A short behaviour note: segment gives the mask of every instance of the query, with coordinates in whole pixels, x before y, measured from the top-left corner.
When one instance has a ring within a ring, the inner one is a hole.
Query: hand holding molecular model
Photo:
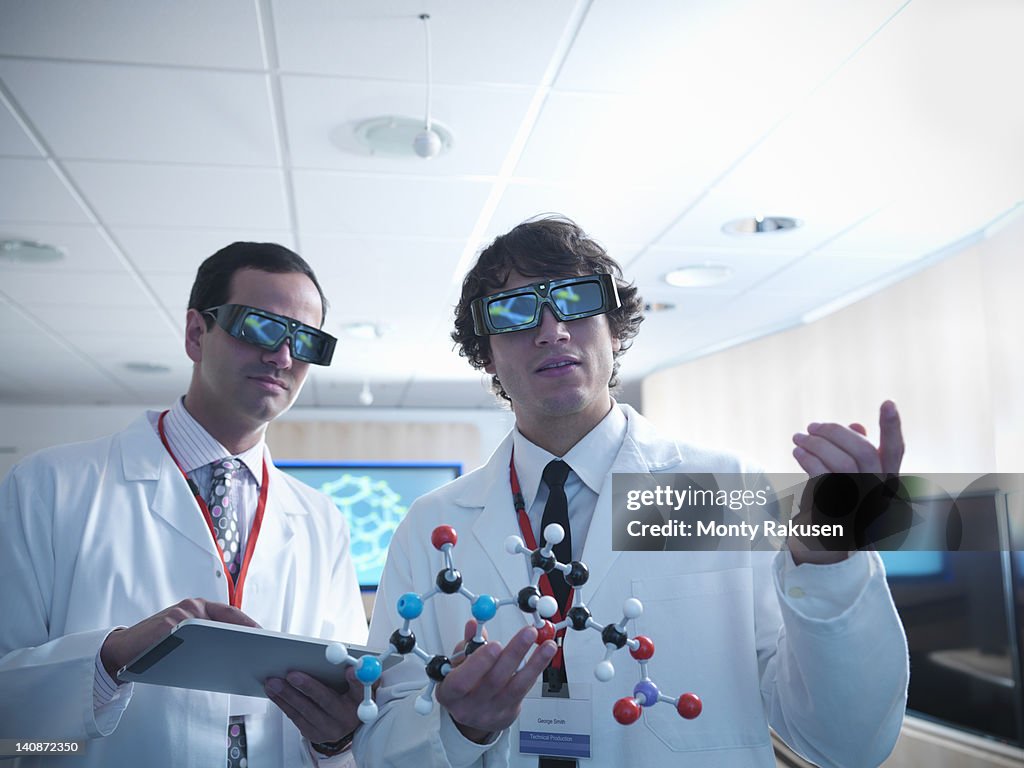
[[[516,719],[522,699],[557,652],[552,638],[567,627],[579,632],[590,628],[600,632],[607,652],[594,668],[595,677],[605,683],[616,674],[611,658],[615,651],[627,646],[639,665],[641,678],[630,697],[619,699],[613,707],[613,717],[624,726],[639,720],[643,708],[662,702],[671,703],[682,717],[690,720],[701,714],[701,698],[690,692],[675,698],[662,694],[648,675],[647,666],[654,653],[654,642],[642,635],[629,638],[625,625],[642,614],[644,605],[635,597],[625,600],[621,621],[603,626],[593,619],[578,590],[587,582],[590,573],[583,562],[559,563],[551,548],[565,536],[562,527],[553,523],[544,530],[545,546],[529,551],[518,536],[510,536],[505,543],[506,552],[525,555],[533,580],[515,596],[499,600],[487,594],[476,595],[463,586],[461,573],[454,567],[452,553],[458,536],[451,526],[438,526],[431,534],[432,545],[444,556],[444,568],[436,575],[435,588],[426,594],[406,593],[397,600],[397,610],[404,624],[391,635],[389,649],[380,656],[352,658],[342,644],[333,644],[326,649],[329,662],[354,666],[357,679],[364,684],[364,699],[357,713],[362,722],[372,722],[378,713],[371,689],[382,673],[382,661],[393,654],[415,654],[423,660],[429,682],[414,706],[421,715],[431,712],[435,687],[444,680],[445,685],[438,690],[438,699],[467,737],[481,742],[489,733],[504,729]],[[410,623],[421,615],[425,602],[438,594],[460,594],[469,601],[476,625],[468,624],[465,642],[455,658],[463,659],[458,665],[445,655],[431,655],[418,647]],[[533,625],[522,628],[505,646],[485,641],[485,624],[509,604],[534,617]],[[558,624],[548,620],[559,613],[555,598],[542,595],[538,586],[541,576],[558,569],[573,591],[573,605]],[[541,646],[523,663],[533,644]]]

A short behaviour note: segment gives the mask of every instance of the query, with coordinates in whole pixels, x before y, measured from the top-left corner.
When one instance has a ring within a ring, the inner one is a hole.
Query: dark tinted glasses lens
[[[551,292],[551,299],[564,316],[571,316],[586,313],[593,313],[598,312],[602,309],[603,301],[600,284],[595,281],[586,281],[558,287]]]
[[[487,311],[490,324],[494,329],[501,330],[512,328],[533,322],[536,315],[538,300],[534,294],[529,293],[495,299],[487,302]]]
[[[293,334],[292,341],[292,355],[298,359],[309,362],[318,362],[322,357],[326,341],[323,335],[309,330],[300,329]]]
[[[269,349],[275,349],[287,335],[287,328],[285,324],[275,319],[251,312],[244,318],[241,328],[241,338],[250,343]]]

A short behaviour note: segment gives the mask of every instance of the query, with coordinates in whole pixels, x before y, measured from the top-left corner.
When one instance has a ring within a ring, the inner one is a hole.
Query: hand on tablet
[[[355,677],[354,668],[349,667],[347,673],[349,685],[346,693],[340,693],[303,672],[290,671],[285,678],[269,678],[264,685],[267,695],[295,725],[303,736],[312,743],[335,742],[354,732],[360,724],[357,714],[357,707],[363,700],[363,686]]]
[[[149,647],[169,634],[172,629],[186,619],[195,618],[253,627],[259,626],[256,622],[240,610],[229,605],[191,597],[165,609],[128,628],[114,630],[106,639],[100,651],[100,658],[108,674],[115,680],[117,672]]]

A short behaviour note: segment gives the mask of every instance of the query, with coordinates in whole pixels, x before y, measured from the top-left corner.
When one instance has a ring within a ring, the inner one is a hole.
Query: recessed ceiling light
[[[757,234],[762,234],[785,231],[797,228],[802,225],[802,221],[789,217],[767,216],[757,216],[753,217],[736,219],[725,224],[722,228],[723,232],[742,235]]]
[[[417,137],[424,132],[424,119],[387,115],[367,119],[360,122],[354,128],[355,138],[371,155],[393,157],[424,157],[416,148]],[[440,143],[436,151],[430,157],[442,155],[450,151],[453,145],[453,134],[449,128],[436,120],[432,120],[430,127]]]
[[[128,370],[137,373],[152,374],[167,373],[171,371],[171,367],[161,364],[137,361],[123,363],[123,367]]]
[[[345,324],[341,328],[341,332],[346,336],[350,338],[365,340],[374,340],[381,337],[383,333],[380,326],[371,322],[353,322]]]
[[[14,239],[0,240],[0,259],[24,263],[49,263],[65,259],[65,252],[58,247],[30,240]]]
[[[647,302],[644,306],[644,312],[649,313],[653,313],[674,310],[676,306],[674,303],[656,301],[654,302]]]
[[[665,282],[672,286],[684,288],[705,287],[721,284],[729,280],[733,274],[733,269],[727,265],[712,263],[704,263],[683,266],[668,273],[664,276]]]

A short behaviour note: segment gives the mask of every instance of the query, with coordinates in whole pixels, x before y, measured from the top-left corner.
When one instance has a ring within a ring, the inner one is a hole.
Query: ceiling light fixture
[[[167,373],[171,371],[171,367],[161,364],[137,361],[123,363],[124,368],[135,373],[152,374],[156,374]]]
[[[370,406],[374,401],[374,396],[370,388],[369,381],[365,380],[362,388],[358,396],[359,403],[365,406]]]
[[[432,129],[431,112],[432,81],[431,74],[431,51],[430,30],[429,26],[430,14],[423,13],[418,17],[424,22],[426,71],[426,102],[424,128],[414,137],[413,146],[415,153],[426,160],[435,157],[442,151],[442,137]]]
[[[429,26],[430,14],[422,14],[418,17],[424,22],[426,49],[426,96],[425,117],[420,119],[397,115],[385,115],[365,119],[356,124],[352,130],[356,140],[367,149],[370,155],[388,157],[406,157],[417,156],[424,159],[431,159],[450,151],[454,141],[453,133],[448,127],[434,119],[431,113],[432,105],[431,44]],[[335,139],[336,143],[344,145],[343,141]]]
[[[673,287],[686,288],[708,287],[726,282],[733,276],[733,270],[729,265],[706,262],[708,263],[682,266],[664,275],[664,281]]]
[[[726,223],[722,227],[722,231],[728,234],[744,235],[773,233],[787,231],[797,228],[802,225],[802,221],[791,217],[769,216],[757,216],[753,217],[736,219]]]
[[[342,333],[351,338],[370,341],[378,339],[383,335],[381,327],[373,322],[355,322],[344,324],[341,328]]]
[[[66,254],[64,250],[58,247],[34,241],[22,239],[5,239],[0,241],[0,259],[14,262],[35,264],[56,262],[65,258]]]

